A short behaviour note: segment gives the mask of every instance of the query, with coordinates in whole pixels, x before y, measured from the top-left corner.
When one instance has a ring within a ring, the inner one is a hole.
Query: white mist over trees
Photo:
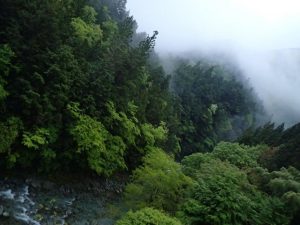
[[[151,1],[141,0],[128,0],[127,7],[138,22],[140,31],[145,31],[149,33],[157,29],[159,33],[156,46],[156,50],[162,55],[169,53],[177,55],[188,54],[185,52],[199,52],[208,55],[214,55],[221,52],[231,57],[230,61],[234,61],[241,70],[263,103],[266,111],[276,123],[284,122],[288,126],[293,125],[300,117],[300,48],[300,2],[293,0],[279,0],[275,1],[267,0],[227,0],[198,0],[175,1],[167,0],[163,1],[155,0]]]

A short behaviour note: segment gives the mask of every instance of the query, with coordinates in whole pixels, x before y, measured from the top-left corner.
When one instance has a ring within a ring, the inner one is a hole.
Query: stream
[[[25,181],[14,179],[0,179],[0,225],[109,225],[114,224],[114,221],[109,214],[106,209],[109,204],[113,204],[116,200],[116,193],[113,198],[114,191],[107,191],[112,185],[107,183],[99,185],[89,186],[88,190],[73,190],[67,187],[55,185],[54,183],[28,179]]]

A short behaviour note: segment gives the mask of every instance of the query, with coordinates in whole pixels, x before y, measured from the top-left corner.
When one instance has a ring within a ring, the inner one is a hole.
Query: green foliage
[[[39,150],[48,145],[52,138],[49,130],[44,128],[38,128],[34,133],[26,132],[24,132],[23,137],[22,144],[28,148],[30,149]]]
[[[299,184],[300,152],[299,124],[285,130],[283,125],[277,127],[271,123],[257,129],[251,128],[238,140],[241,144],[222,142],[217,145],[220,140],[233,140],[244,130],[255,123],[255,113],[260,105],[254,103],[255,98],[245,82],[240,80],[239,72],[230,65],[214,65],[204,61],[194,64],[187,62],[177,62],[171,76],[166,75],[156,54],[152,52],[158,32],[151,35],[136,33],[137,25],[126,9],[126,0],[44,1],[2,0],[0,6],[0,169],[15,168],[25,168],[48,173],[56,170],[93,172],[107,177],[126,169],[133,170],[132,181],[126,187],[124,199],[129,207],[142,211],[128,213],[118,224],[181,224],[176,220],[168,217],[157,210],[143,207],[153,207],[181,217],[188,224],[287,224],[288,218],[292,218],[291,224],[297,225],[299,220]],[[204,154],[200,153],[184,158],[181,165],[161,149],[173,155],[182,150],[181,157],[196,152],[213,152]],[[257,165],[278,170],[271,172]],[[171,82],[173,91],[168,90]],[[268,149],[261,144],[270,145]]]
[[[11,64],[11,58],[15,55],[11,48],[10,49],[9,45],[5,44],[6,45],[1,45],[0,50],[0,66],[1,76],[2,78],[8,75]]]
[[[0,122],[0,153],[5,153],[10,152],[11,148],[11,146],[14,142],[18,136],[22,127],[22,123],[19,118],[11,117],[13,118],[9,118],[6,122]]]
[[[97,43],[101,40],[102,36],[102,31],[99,25],[88,24],[80,18],[74,18],[71,23],[72,26],[74,30],[75,37],[76,37],[82,42],[86,44],[90,47],[94,46]]]
[[[82,17],[85,22],[91,24],[96,22],[97,13],[95,9],[93,7],[89,6],[88,7],[87,5],[83,7],[83,15]]]
[[[27,154],[32,155],[30,156],[29,156],[23,153],[20,154],[20,161],[28,161],[24,164],[27,164],[31,162],[35,157],[40,157],[41,164],[38,169],[40,171],[48,171],[52,170],[52,165],[51,165],[56,158],[56,153],[52,148],[53,143],[55,143],[57,139],[57,130],[54,128],[38,128],[33,132],[23,132],[22,143],[27,149],[26,150]],[[29,150],[33,150],[33,152],[31,151]]]
[[[162,122],[159,127],[155,127],[151,124],[143,124],[141,128],[142,133],[146,142],[147,146],[155,146],[155,143],[158,141],[162,141],[166,140],[168,131],[165,125],[166,124]]]
[[[162,212],[152,208],[144,208],[140,210],[135,212],[130,211],[121,219],[115,224],[120,225],[147,225],[151,224],[168,225],[181,225],[180,221],[174,218],[172,218],[166,215]]]
[[[274,123],[268,123],[263,126],[259,127],[255,129],[251,128],[246,131],[238,140],[241,143],[252,145],[261,144],[266,144],[270,146],[270,148],[262,158],[261,163],[269,169],[273,170],[278,169],[285,167],[292,166],[300,170],[300,147],[300,140],[299,136],[300,130],[300,124],[296,124],[288,129],[284,130],[284,125],[282,124],[276,127]]]
[[[11,58],[15,55],[14,53],[8,45],[7,44],[5,45],[0,45],[0,100],[4,99],[8,94],[6,90],[4,88],[5,83],[6,85],[6,81],[5,79],[9,74],[9,72],[12,66],[11,63]]]
[[[179,101],[180,107],[180,119],[181,125],[179,128],[179,135],[182,140],[183,156],[196,152],[202,151],[203,152],[212,150],[215,145],[221,140],[231,140],[241,133],[244,129],[250,126],[248,117],[258,110],[255,104],[255,98],[249,89],[234,77],[238,77],[234,69],[224,65],[213,66],[206,62],[202,61],[195,64],[184,62],[178,65],[173,76],[173,87]]]
[[[165,210],[171,213],[175,212],[179,204],[183,199],[185,191],[192,183],[191,179],[184,175],[181,171],[180,165],[172,160],[166,153],[159,149],[153,149],[144,157],[144,164],[133,172],[132,182],[127,185],[125,191],[125,201],[130,208],[139,209],[148,206]]]
[[[126,10],[125,1],[116,0],[112,1],[24,1],[20,0],[12,1],[3,0],[0,4],[0,99],[1,123],[6,126],[7,118],[18,117],[24,126],[24,133],[15,138],[13,133],[1,147],[6,151],[5,157],[16,166],[31,167],[40,171],[39,167],[46,165],[54,170],[63,169],[67,170],[84,169],[108,176],[116,171],[137,166],[147,149],[158,145],[163,146],[170,138],[172,145],[167,150],[171,153],[176,143],[175,126],[170,134],[166,132],[169,128],[168,121],[172,121],[174,113],[172,106],[172,96],[169,90],[169,79],[159,65],[148,65],[149,54],[154,46],[157,32],[150,36],[145,35],[135,47],[131,41],[135,34],[136,23]],[[73,102],[78,102],[82,110],[75,115],[66,108]],[[8,156],[8,148],[14,148]]]
[[[15,117],[11,117],[5,122],[0,122],[0,155],[2,155],[7,156],[5,160],[1,158],[0,160],[0,164],[2,163],[6,165],[8,168],[12,168],[15,164],[19,155],[12,147],[16,140],[20,134],[22,129],[22,125],[23,125],[21,120]]]
[[[241,135],[238,139],[239,142],[244,144],[251,145],[266,144],[270,146],[276,146],[278,145],[283,133],[284,129],[284,124],[282,124],[276,127],[274,123],[269,122],[264,125],[255,129],[252,127],[246,130],[243,135]]]
[[[237,224],[288,224],[288,217],[284,215],[284,208],[282,203],[277,199],[268,197],[268,196],[259,192],[249,183],[245,172],[232,165],[227,162],[223,162],[218,159],[207,158],[207,155],[198,153],[196,156],[192,155],[185,158],[182,165],[191,172],[197,183],[189,193],[189,197],[183,205],[179,214],[187,224],[218,224],[222,225],[226,224],[230,225]]]
[[[208,163],[218,161],[220,161],[214,158],[213,158],[212,154],[208,153],[195,153],[193,154],[188,156],[183,159],[181,163],[184,174],[194,178],[194,180],[197,176],[198,172],[200,169],[203,163]]]
[[[292,214],[297,215],[300,211],[300,195],[299,191],[298,193],[291,191],[287,192],[281,197],[286,205],[290,209]]]
[[[124,153],[126,147],[121,137],[116,136],[112,136],[105,128],[102,123],[88,116],[81,113],[80,112],[77,105],[69,105],[69,109],[71,113],[75,118],[76,121],[74,125],[70,130],[71,135],[77,144],[77,153],[83,153],[86,155],[88,166],[99,175],[102,174],[108,176],[120,169],[126,168],[124,157]]]
[[[75,37],[79,40],[79,44],[80,43],[86,44],[89,47],[94,47],[101,42],[101,41],[103,37],[103,32],[99,24],[96,24],[96,21],[97,13],[93,7],[87,5],[83,7],[83,13],[81,17],[73,18],[72,18],[71,22],[71,26],[73,29]]]
[[[300,186],[300,171],[292,167],[287,168],[282,168],[278,171],[269,172],[265,169],[261,168],[256,168],[252,169],[249,174],[249,178],[250,182],[254,184],[263,191],[271,194],[281,199],[281,200],[285,205],[286,209],[288,209],[288,215],[292,216],[292,221],[297,221],[299,218],[299,214],[300,210],[299,206],[300,202],[299,200]],[[292,222],[291,222],[291,224],[297,224]]]
[[[214,148],[214,149],[212,153],[213,156],[222,160],[223,161],[227,161],[236,166],[240,168],[249,167],[254,167],[258,165],[257,161],[264,150],[265,151],[268,147],[266,146],[262,146],[250,147],[245,145],[241,145],[237,143],[221,142]]]
[[[108,118],[107,119],[107,123],[113,128],[114,132],[117,132],[120,136],[124,138],[124,139],[128,145],[135,145],[136,139],[140,134],[140,130],[138,126],[138,121],[135,115],[136,108],[133,104],[129,104],[128,111],[129,109],[129,113],[131,116],[131,118],[127,118],[129,117],[123,112],[117,112],[113,103],[111,102],[110,102],[106,104],[108,110],[110,114]]]
[[[183,159],[182,162],[184,172],[190,176],[194,177],[197,172],[200,168],[202,163],[219,160],[227,162],[240,168],[251,168],[257,166],[258,164],[257,162],[261,154],[266,148],[266,146],[259,146],[251,147],[243,145],[236,143],[225,142],[221,142],[216,146],[211,153],[195,153]]]
[[[116,22],[111,20],[109,20],[102,23],[102,30],[104,31],[104,35],[103,40],[104,38],[103,45],[104,46],[110,47],[109,46],[114,38],[118,33],[119,29],[118,30],[118,26]]]

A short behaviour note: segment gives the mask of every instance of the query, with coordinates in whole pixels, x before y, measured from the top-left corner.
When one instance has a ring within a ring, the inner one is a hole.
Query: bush
[[[116,225],[181,225],[181,224],[177,219],[170,217],[159,211],[155,209],[149,208],[145,208],[135,212],[129,211],[121,220],[117,221]]]

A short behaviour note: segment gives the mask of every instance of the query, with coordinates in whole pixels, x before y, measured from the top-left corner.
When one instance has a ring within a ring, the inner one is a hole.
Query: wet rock
[[[10,199],[10,200],[14,199],[15,195],[12,191],[13,190],[9,189],[5,191],[1,191],[0,193],[0,197],[2,197],[4,199]]]
[[[72,187],[71,189],[69,186],[64,186],[64,185],[60,187],[59,190],[59,191],[65,195],[69,195],[69,194],[73,193]]]
[[[31,178],[27,178],[25,182],[32,187],[36,189],[40,189],[42,186],[42,185],[41,181]]]
[[[43,182],[43,185],[42,185],[45,190],[53,190],[57,187],[56,186],[54,183],[47,181]]]
[[[2,213],[3,218],[4,217],[9,217],[10,216],[9,212],[5,211]]]

